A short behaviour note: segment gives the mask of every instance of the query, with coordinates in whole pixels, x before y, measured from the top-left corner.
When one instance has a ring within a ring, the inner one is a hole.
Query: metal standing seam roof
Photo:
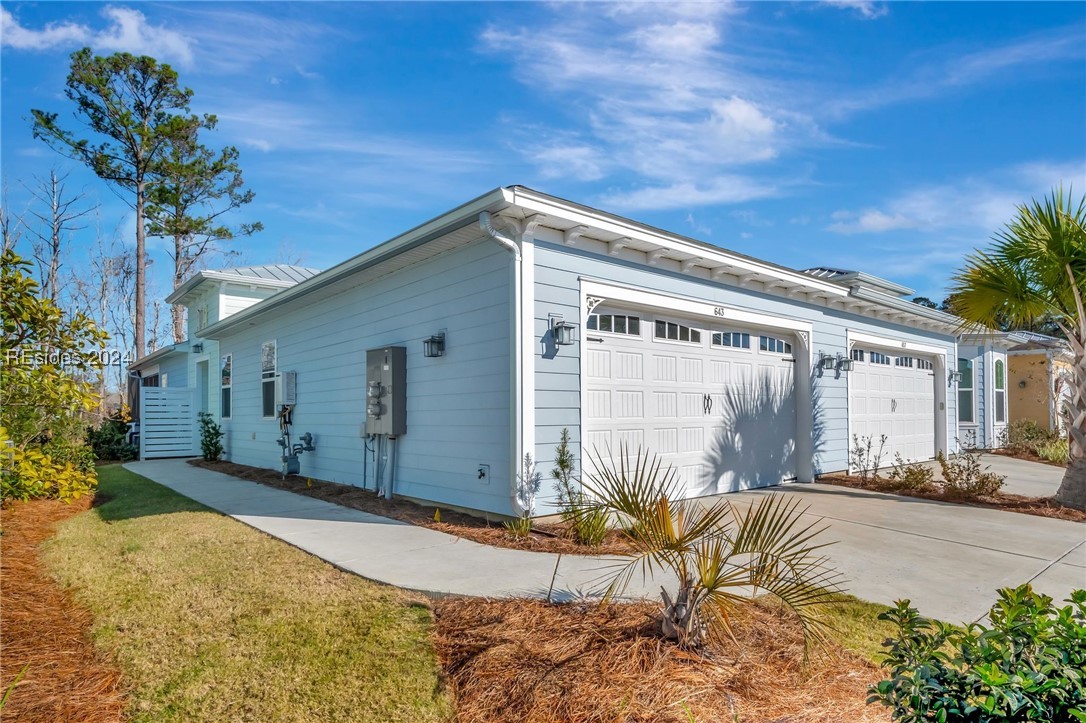
[[[211,270],[218,274],[227,275],[235,275],[248,279],[259,279],[298,283],[320,273],[320,269],[282,264],[273,264],[271,265],[262,265],[216,269]]]

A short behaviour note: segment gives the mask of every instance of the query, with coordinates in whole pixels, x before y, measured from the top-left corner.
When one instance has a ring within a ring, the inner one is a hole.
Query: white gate
[[[140,459],[174,457],[192,457],[198,454],[195,389],[187,388],[140,387]]]

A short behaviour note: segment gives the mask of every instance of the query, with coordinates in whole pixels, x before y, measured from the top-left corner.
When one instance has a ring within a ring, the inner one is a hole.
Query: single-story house
[[[865,273],[829,268],[794,270],[530,189],[514,185],[493,190],[321,273],[278,266],[200,273],[168,297],[188,307],[189,341],[139,360],[132,369],[146,379],[158,374],[160,388],[144,387],[144,456],[198,451],[192,418],[200,410],[214,415],[224,429],[227,458],[238,463],[277,469],[289,456],[303,475],[450,506],[505,515],[521,512],[513,496],[525,453],[534,456],[545,479],[537,513],[550,514],[550,467],[562,430],[569,429],[574,454],[589,468],[592,451],[609,458],[644,447],[677,469],[685,495],[696,496],[817,478],[820,473],[848,469],[854,440],[885,435],[884,459],[922,460],[954,451],[964,429],[972,427],[978,443],[993,444],[1000,415],[987,422],[980,400],[998,393],[985,386],[1006,358],[998,342],[959,341],[960,318],[909,302],[910,289]]]
[[[1025,341],[1010,348],[1008,358],[1010,398],[1009,421],[1031,420],[1047,431],[1066,431],[1066,417],[1065,412],[1071,396],[1073,379],[1073,353],[1067,341],[1056,337],[1030,332],[1018,332],[1019,336],[1025,337]]]

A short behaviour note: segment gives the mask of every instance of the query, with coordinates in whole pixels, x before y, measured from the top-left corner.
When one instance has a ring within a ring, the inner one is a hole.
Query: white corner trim
[[[898,338],[886,337],[847,330],[846,334],[848,349],[850,353],[853,345],[857,343],[889,349],[910,351],[920,353],[946,357],[949,351],[946,347],[942,347],[904,340]]]
[[[813,322],[751,311],[714,302],[667,294],[636,287],[616,285],[580,276],[581,287],[583,296],[601,297],[609,301],[616,301],[651,307],[679,313],[724,321],[731,321],[760,327],[812,334]]]

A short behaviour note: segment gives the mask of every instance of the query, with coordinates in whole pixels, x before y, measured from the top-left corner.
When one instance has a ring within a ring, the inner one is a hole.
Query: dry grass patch
[[[797,621],[773,606],[761,604],[741,607],[734,622],[736,642],[710,650],[704,658],[667,643],[658,636],[658,605],[644,603],[607,605],[573,604],[559,605],[533,601],[444,600],[436,606],[435,645],[455,698],[458,722],[540,723],[553,721],[602,722],[720,722],[859,723],[890,720],[884,709],[865,705],[867,687],[881,677],[874,663],[835,644],[815,654],[807,665],[803,661],[802,633]]]
[[[534,522],[532,532],[524,537],[513,536],[503,525],[505,518],[488,519],[440,507],[440,521],[434,520],[438,506],[420,504],[400,498],[389,500],[378,497],[376,493],[356,486],[336,483],[300,476],[284,477],[277,471],[222,461],[216,462],[194,459],[190,464],[214,471],[371,513],[426,527],[484,544],[506,548],[545,552],[583,555],[622,554],[631,550],[620,530],[611,530],[602,545],[591,547],[578,544],[573,540],[567,524]]]
[[[440,685],[437,666],[428,639],[430,616],[427,606],[398,591],[355,577],[121,468],[101,469],[101,491],[111,499],[97,508],[65,522],[44,550],[50,568],[94,614],[93,639],[120,666],[130,690],[129,717],[145,721],[300,721],[327,720],[434,721],[447,719],[450,708]]]
[[[54,500],[37,500],[25,503],[17,502],[0,510],[0,581],[0,695],[25,670],[4,706],[3,719],[28,723],[54,723],[58,721],[121,721],[125,701],[121,689],[119,671],[95,650],[87,636],[91,626],[91,616],[85,608],[76,603],[70,591],[63,590],[44,568],[39,553],[39,545],[53,534],[56,524],[89,508],[91,498],[85,497],[69,504]]]

